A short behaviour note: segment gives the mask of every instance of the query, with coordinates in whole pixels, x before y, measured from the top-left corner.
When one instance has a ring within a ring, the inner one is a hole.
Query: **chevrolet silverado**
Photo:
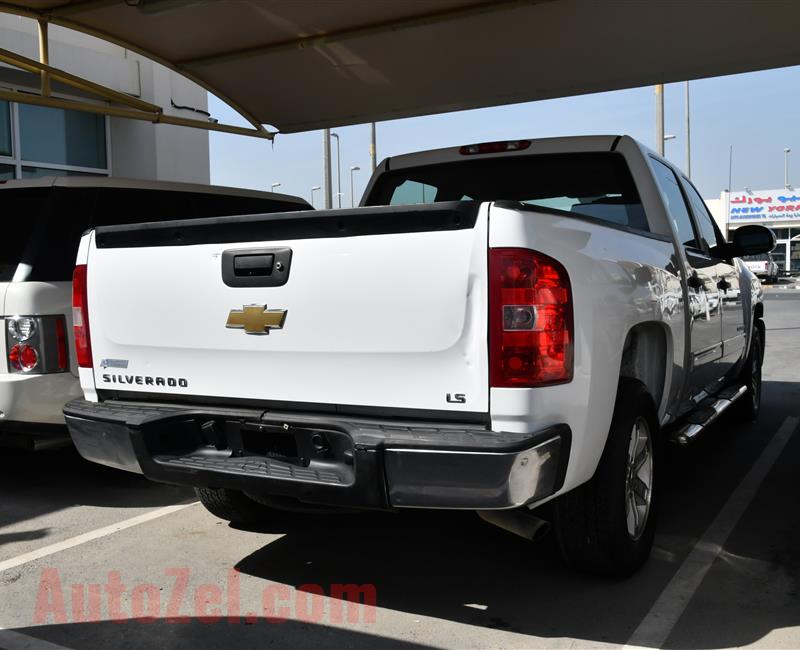
[[[630,575],[650,554],[663,489],[661,467],[664,442],[687,445],[731,406],[751,420],[759,414],[764,332],[761,284],[738,258],[772,250],[775,235],[761,226],[742,226],[725,242],[694,185],[677,167],[627,136],[587,136],[485,143],[392,157],[380,165],[356,209],[223,217],[179,222],[97,227],[83,235],[74,274],[74,336],[84,398],[68,403],[64,412],[73,440],[83,457],[164,482],[194,486],[209,511],[237,523],[263,519],[275,508],[469,509],[508,529],[533,538],[541,528],[533,509],[547,503],[562,554],[577,569],[608,575]]]

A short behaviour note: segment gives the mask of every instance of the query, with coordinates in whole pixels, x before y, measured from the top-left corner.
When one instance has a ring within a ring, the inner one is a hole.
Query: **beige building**
[[[203,130],[151,123],[10,102],[0,101],[0,179],[31,178],[40,176],[90,174],[144,179],[208,183],[210,178],[208,133]],[[191,118],[203,118],[207,107],[207,94],[205,90],[165,68],[113,44],[73,31],[51,25],[49,38],[51,65],[108,87],[163,107],[166,113]],[[0,42],[3,48],[33,59],[38,59],[37,25],[33,20],[0,13]],[[0,88],[38,93],[40,78],[0,63]],[[54,84],[52,93],[59,97],[95,101],[87,96],[78,96],[74,90]]]

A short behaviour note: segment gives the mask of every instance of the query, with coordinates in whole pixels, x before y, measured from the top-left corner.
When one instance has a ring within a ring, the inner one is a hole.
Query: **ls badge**
[[[245,333],[257,335],[269,334],[270,330],[277,329],[282,329],[287,314],[287,310],[274,309],[267,309],[267,305],[245,305],[241,310],[235,309],[230,311],[226,325],[227,328],[236,329],[244,329]]]

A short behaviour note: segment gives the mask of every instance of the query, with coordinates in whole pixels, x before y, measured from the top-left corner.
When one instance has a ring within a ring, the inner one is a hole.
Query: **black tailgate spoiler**
[[[369,207],[350,209],[290,212],[237,216],[201,218],[174,221],[97,227],[95,240],[97,248],[122,248],[189,245],[216,243],[222,244],[255,241],[270,241],[375,235],[469,229],[475,226],[480,203],[472,201],[454,201],[422,205]]]

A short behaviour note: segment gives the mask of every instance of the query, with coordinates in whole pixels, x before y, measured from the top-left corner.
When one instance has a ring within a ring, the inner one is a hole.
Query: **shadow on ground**
[[[534,545],[482,522],[473,513],[431,512],[314,517],[279,512],[261,531],[286,535],[242,559],[236,567],[245,574],[292,585],[345,583],[376,584],[379,607],[548,638],[573,638],[590,642],[626,643],[692,547],[703,533],[788,414],[799,412],[800,384],[789,382],[766,382],[763,416],[758,424],[741,423],[733,413],[688,450],[670,448],[664,453],[662,515],[653,556],[643,570],[628,580],[612,581],[581,576],[567,569],[561,561],[553,534]],[[800,624],[798,609],[763,610],[758,617],[742,617],[729,626],[724,610],[716,621],[705,621],[706,647],[730,647],[755,642],[773,629]],[[767,542],[771,531],[763,525],[755,534],[756,543],[743,545],[749,555],[738,566],[765,565],[784,575],[785,559]],[[771,504],[783,526],[796,532],[800,524],[795,491]],[[781,461],[800,467],[800,439]],[[788,593],[797,592],[795,581],[783,584]],[[743,519],[740,528],[752,537],[754,532]],[[731,536],[731,543],[739,545],[740,529]],[[719,561],[732,563],[724,552]]]
[[[431,648],[427,645],[394,640],[365,631],[289,620],[281,623],[274,623],[260,617],[249,623],[228,624],[225,620],[215,623],[205,623],[193,618],[183,618],[174,622],[131,620],[120,623],[109,622],[60,624],[16,629],[5,635],[0,629],[0,647],[25,648],[37,645],[23,645],[23,640],[13,636],[15,632],[54,643],[76,648],[111,648],[124,647],[191,648],[198,650],[209,648],[321,648],[378,650],[389,649],[407,650]]]
[[[0,449],[0,527],[5,526],[73,506],[120,507],[157,507],[182,501],[193,496],[193,490],[156,484],[138,475],[84,461],[73,447],[58,449],[33,452],[18,450]]]

